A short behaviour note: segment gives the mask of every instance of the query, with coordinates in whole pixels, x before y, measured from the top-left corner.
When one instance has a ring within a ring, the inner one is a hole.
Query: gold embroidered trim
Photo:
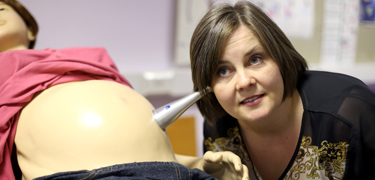
[[[302,139],[299,151],[291,168],[284,179],[290,180],[313,179],[342,179],[344,174],[347,151],[349,145],[347,142],[331,143],[326,140],[321,142],[320,147],[312,144],[312,138],[308,136],[303,136]],[[207,150],[216,152],[219,151],[231,151],[238,155],[246,164],[251,162],[240,135],[238,127],[228,129],[227,133],[228,137],[216,138],[213,143],[211,136],[203,141],[207,149]]]
[[[308,136],[303,136],[299,151],[292,167],[289,171],[287,175],[284,179],[296,180],[299,179],[319,179],[323,178],[334,179],[342,179],[344,174],[346,158],[346,156],[349,144],[347,142],[331,143],[326,140],[321,142],[321,147],[316,146],[311,144],[312,142],[312,138]]]
[[[221,151],[231,151],[236,154],[244,161],[250,161],[249,157],[246,151],[241,138],[238,127],[234,127],[236,128],[232,128],[228,129],[227,133],[228,137],[226,137],[216,138],[214,142],[212,142],[212,138],[210,137],[204,140],[204,144],[208,151],[212,151],[216,152]]]

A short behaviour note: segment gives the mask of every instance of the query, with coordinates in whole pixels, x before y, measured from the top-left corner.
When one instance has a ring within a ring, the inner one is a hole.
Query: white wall
[[[174,0],[67,0],[20,0],[29,10],[33,14],[40,26],[40,32],[37,40],[36,49],[53,48],[59,48],[79,46],[98,46],[105,47],[118,66],[121,72],[128,72],[150,70],[159,70],[170,69],[173,65],[172,58],[174,30],[174,8],[175,4]]]

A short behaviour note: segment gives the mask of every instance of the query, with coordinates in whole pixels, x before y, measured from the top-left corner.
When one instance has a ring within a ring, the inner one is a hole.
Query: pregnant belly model
[[[15,141],[17,148],[17,155],[20,167],[23,174],[23,179],[29,179],[59,172],[87,169],[88,170],[116,164],[151,161],[176,161],[167,135],[152,118],[152,112],[154,108],[146,99],[131,88],[115,82],[100,80],[64,83],[47,89],[34,98],[22,111],[18,123]]]

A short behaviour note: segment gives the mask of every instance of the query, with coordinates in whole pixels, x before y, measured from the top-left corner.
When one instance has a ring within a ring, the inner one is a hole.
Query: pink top
[[[104,48],[90,48],[81,47],[77,48],[70,48],[55,50],[51,49],[39,50],[17,50],[0,53],[0,179],[4,179],[11,180],[15,179],[12,168],[11,160],[11,156],[16,130],[19,113],[21,109],[31,101],[35,93],[60,83],[98,79],[115,81],[131,87],[129,83],[118,71],[116,66]]]

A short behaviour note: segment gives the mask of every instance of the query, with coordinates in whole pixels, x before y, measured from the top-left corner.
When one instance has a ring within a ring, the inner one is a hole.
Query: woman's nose
[[[255,80],[253,76],[252,77],[251,73],[247,72],[243,71],[245,72],[237,72],[237,76],[236,80],[237,78],[236,87],[237,91],[241,91],[252,86],[255,82]]]

